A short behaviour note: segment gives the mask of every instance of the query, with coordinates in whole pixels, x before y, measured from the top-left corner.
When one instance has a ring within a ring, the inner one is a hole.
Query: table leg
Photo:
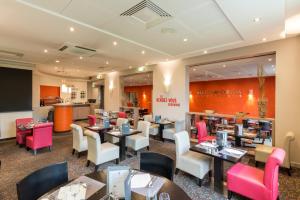
[[[159,139],[162,141],[164,141],[163,137],[163,133],[164,125],[163,124],[159,124]]]
[[[119,151],[119,153],[120,155],[119,154],[120,160],[121,161],[125,160],[126,156],[125,141],[125,137],[121,137],[120,139],[119,137],[119,148],[120,146]]]
[[[100,131],[102,132],[99,132],[100,137],[101,141],[101,143],[105,143],[105,139],[104,134],[105,136],[104,132]]]
[[[241,145],[241,138],[237,136],[235,138],[235,145],[238,147],[242,146]]]
[[[214,184],[215,190],[217,190],[222,191],[223,189],[223,160],[219,158],[215,157],[214,160]]]

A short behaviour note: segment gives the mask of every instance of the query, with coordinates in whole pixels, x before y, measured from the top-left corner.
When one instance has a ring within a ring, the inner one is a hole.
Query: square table
[[[87,129],[91,131],[97,132],[99,135],[101,139],[101,143],[104,143],[105,141],[105,139],[104,134],[109,131],[112,130],[113,127],[111,126],[108,128],[106,128],[102,125],[98,125],[94,126],[90,126],[84,127]]]
[[[216,190],[222,190],[223,188],[223,182],[224,178],[223,171],[224,170],[223,161],[226,161],[232,163],[236,163],[240,161],[246,154],[247,152],[243,150],[237,149],[243,152],[245,152],[239,156],[237,156],[226,154],[221,153],[222,147],[217,147],[218,151],[217,152],[213,150],[213,148],[200,147],[199,143],[198,145],[191,146],[190,150],[195,152],[203,154],[214,158],[214,186]]]
[[[153,121],[154,124],[158,124],[159,125],[158,136],[159,134],[159,139],[162,141],[164,141],[163,136],[163,129],[164,129],[166,125],[174,124],[174,122],[166,120],[165,121],[161,121],[157,122]]]
[[[111,130],[105,133],[107,134],[117,138],[119,138],[119,153],[120,161],[121,161],[125,160],[126,156],[126,137],[129,136],[141,133],[143,132],[137,130],[131,129],[130,128],[130,132],[127,134],[123,134],[119,131],[117,130]]]

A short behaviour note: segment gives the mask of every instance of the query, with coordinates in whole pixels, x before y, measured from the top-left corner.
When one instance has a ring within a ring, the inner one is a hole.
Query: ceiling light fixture
[[[258,17],[256,17],[252,20],[257,23],[258,21],[259,23],[261,19]]]
[[[269,58],[268,61],[271,62],[272,60],[272,58]]]
[[[113,43],[114,46],[117,46],[118,44],[115,40]]]
[[[205,51],[202,52],[205,54],[207,54],[208,53],[206,49]]]
[[[48,50],[46,49],[44,49],[44,53],[48,53]]]
[[[196,68],[193,68],[193,71],[196,71]]]
[[[81,56],[78,58],[81,60],[84,58]]]
[[[109,61],[106,61],[106,65],[110,64],[109,63]]]
[[[129,66],[129,69],[132,69],[132,66]]]
[[[55,66],[54,69],[57,70],[59,68]]]
[[[262,41],[264,42],[268,39],[265,38],[263,38]]]
[[[164,60],[168,62],[170,60],[168,59]]]
[[[54,61],[57,63],[60,63],[60,61],[58,60]]]
[[[283,30],[280,34],[281,39],[282,38],[286,38],[286,32],[284,31]]]
[[[70,32],[74,32],[75,31],[74,27],[70,27],[69,31],[70,29]]]
[[[226,66],[226,64],[223,64],[223,68],[227,67]]]
[[[140,54],[143,54],[144,56],[145,52],[144,50],[140,52],[142,53]]]
[[[144,66],[142,66],[138,68],[138,71],[141,72],[145,70]]]
[[[188,40],[188,38],[184,38],[183,41],[183,42],[187,42]]]

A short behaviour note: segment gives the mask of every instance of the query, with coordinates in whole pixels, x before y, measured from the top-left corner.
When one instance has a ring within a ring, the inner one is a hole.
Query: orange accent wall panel
[[[148,110],[150,114],[152,111],[152,85],[146,85],[142,86],[128,86],[124,87],[124,93],[133,92],[137,93],[138,103],[139,101],[139,107],[145,108],[149,109]]]
[[[220,80],[214,81],[210,81],[194,82],[190,83],[190,112],[202,112],[207,109],[211,110],[215,110],[215,112],[225,114],[234,114],[237,112],[248,112],[250,116],[258,116],[258,109],[257,102],[259,95],[258,82],[258,78],[246,78],[242,79]],[[267,112],[266,117],[275,118],[275,77],[267,77],[265,84],[265,95],[268,101],[267,104]],[[251,94],[253,90],[253,96]]]
[[[54,116],[54,131],[57,132],[64,132],[69,131],[71,130],[70,125],[72,124],[73,120],[73,109],[72,105],[55,105]]]
[[[40,99],[43,99],[49,97],[60,97],[60,87],[53,86],[49,86],[41,85],[40,88]]]

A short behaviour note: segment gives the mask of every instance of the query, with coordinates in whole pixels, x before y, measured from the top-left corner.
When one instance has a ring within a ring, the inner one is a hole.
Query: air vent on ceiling
[[[24,56],[24,54],[22,53],[15,52],[4,50],[0,50],[0,55],[1,57],[10,58],[20,58]]]
[[[64,43],[59,49],[59,51],[74,55],[81,56],[92,56],[96,54],[97,52],[97,50],[89,48],[76,45],[69,43]]]
[[[149,0],[144,0],[119,15],[122,16],[128,16],[132,17],[145,25],[146,28],[150,28],[159,24],[171,18],[172,16],[161,8]]]

